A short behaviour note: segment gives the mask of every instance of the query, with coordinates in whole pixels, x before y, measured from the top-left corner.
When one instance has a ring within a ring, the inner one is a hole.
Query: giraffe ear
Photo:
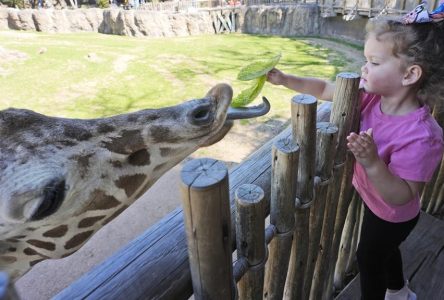
[[[423,72],[422,68],[418,65],[412,65],[408,67],[407,68],[403,78],[402,83],[404,86],[408,86],[413,85],[419,82],[423,74]]]

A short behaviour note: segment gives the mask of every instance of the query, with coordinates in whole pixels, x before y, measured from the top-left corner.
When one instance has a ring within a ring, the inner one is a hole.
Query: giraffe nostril
[[[197,108],[193,110],[189,116],[190,116],[190,123],[194,125],[203,125],[209,123],[213,121],[213,118],[211,113],[211,109],[210,105],[202,105]]]
[[[56,179],[50,182],[44,189],[43,195],[43,199],[36,211],[32,214],[31,220],[40,220],[44,218],[53,214],[61,205],[64,199],[66,190],[65,184],[65,180]]]

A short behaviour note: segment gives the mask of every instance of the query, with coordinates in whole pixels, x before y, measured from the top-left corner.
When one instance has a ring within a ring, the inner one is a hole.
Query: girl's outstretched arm
[[[378,155],[376,146],[373,140],[371,128],[365,132],[361,132],[360,134],[352,133],[347,137],[348,143],[347,145],[354,155],[356,159],[364,168],[368,177],[385,202],[394,205],[403,205],[411,201],[422,189],[425,183],[405,180],[391,173],[386,164],[382,161]]]
[[[334,83],[323,80],[317,78],[299,77],[283,73],[283,72],[275,68],[267,73],[267,80],[271,83],[277,85],[282,85],[288,88],[301,93],[306,94],[310,94],[318,99],[323,100],[332,101],[333,96],[335,87]]]

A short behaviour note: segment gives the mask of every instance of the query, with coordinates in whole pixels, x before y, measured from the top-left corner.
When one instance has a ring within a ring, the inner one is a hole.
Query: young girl
[[[435,101],[444,101],[444,69],[442,65],[444,61],[444,22],[406,24],[400,20],[379,18],[370,20],[367,25],[367,34],[364,51],[367,62],[362,68],[361,116],[360,133],[352,133],[347,137],[348,147],[356,158],[353,181],[354,186],[364,201],[365,210],[357,256],[360,273],[362,299],[416,299],[416,295],[408,288],[403,275],[402,261],[399,246],[407,237],[418,221],[420,208],[419,197],[425,182],[430,180],[442,157],[443,151],[443,132],[431,115],[429,105]],[[268,81],[277,85],[282,85],[299,92],[313,95],[319,99],[332,100],[335,85],[319,79],[298,77],[286,74],[274,68],[267,76]]]

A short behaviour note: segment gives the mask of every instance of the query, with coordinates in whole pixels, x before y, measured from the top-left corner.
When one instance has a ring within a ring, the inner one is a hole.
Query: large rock
[[[314,4],[302,4],[298,5],[264,6],[251,6],[245,11],[242,31],[245,33],[279,35],[284,36],[319,35],[320,29],[320,24],[321,20],[318,7]]]

